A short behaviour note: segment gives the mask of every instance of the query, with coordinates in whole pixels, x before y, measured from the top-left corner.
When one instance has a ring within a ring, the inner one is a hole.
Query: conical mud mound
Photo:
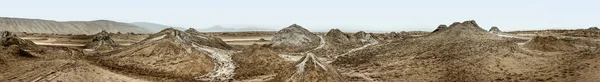
[[[441,24],[432,32],[438,32],[444,30],[448,28],[448,26],[443,24]]]
[[[274,37],[271,42],[271,47],[275,49],[279,49],[285,51],[300,51],[305,50],[316,47],[319,44],[320,38],[306,29],[298,25],[294,24],[290,26],[285,28],[284,28],[277,32],[277,33]]]
[[[3,46],[7,47],[12,45],[16,45],[21,48],[28,49],[35,49],[36,47],[35,43],[31,42],[33,41],[22,39],[18,37],[14,34],[8,31],[0,31],[0,45]]]
[[[337,71],[337,70],[321,62],[311,53],[307,53],[302,59],[296,63],[292,65],[288,65],[288,67],[283,72],[278,74],[273,81],[274,82],[346,82],[344,78]]]
[[[119,45],[113,40],[111,38],[109,33],[103,30],[104,31],[98,32],[100,33],[95,34],[93,38],[91,38],[91,42],[85,45],[85,49],[90,50],[112,50],[116,49]]]
[[[530,49],[538,50],[543,51],[572,51],[576,50],[576,48],[575,46],[564,41],[553,36],[537,36],[525,44],[523,45],[526,47]]]
[[[587,29],[589,30],[600,30],[598,27],[591,27],[589,28]]]
[[[238,68],[236,68],[235,73],[236,74],[235,79],[240,80],[247,79],[259,76],[263,76],[272,75],[276,74],[281,71],[285,63],[283,58],[279,57],[278,54],[268,49],[268,46],[262,45],[254,44],[241,53],[234,54],[233,58],[234,60],[238,66]]]
[[[498,27],[494,26],[490,28],[492,29],[489,30],[490,33],[498,33],[502,32]]]
[[[402,31],[398,33],[396,32],[391,32],[387,34],[388,36],[388,38],[397,38],[401,39],[407,37],[409,35],[406,31]]]
[[[379,40],[378,41],[377,37],[373,36],[373,34],[371,33],[367,33],[363,31],[360,31],[354,34],[353,35],[357,41],[361,42],[362,43],[369,43],[378,42]]]
[[[433,32],[428,36],[433,37],[476,37],[481,36],[488,37],[495,36],[489,33],[485,30],[478,26],[476,22],[473,20],[467,20],[469,21],[459,22],[455,22],[446,29],[435,31],[437,32]]]
[[[222,39],[215,37],[205,35],[193,28],[190,28],[184,32],[191,34],[193,36],[198,37],[202,40],[196,40],[202,45],[206,45],[208,46],[222,49],[231,50],[232,48],[231,46],[226,44]]]
[[[196,37],[184,32],[172,28],[168,28],[152,35],[138,43],[132,44],[129,48],[110,52],[99,56],[100,62],[107,66],[120,70],[129,72],[158,77],[171,77],[182,78],[192,80],[196,77],[200,76],[207,75],[217,69],[216,67],[220,65],[215,62],[217,62],[213,56],[218,56],[214,53],[220,52],[219,49],[206,46],[199,43],[200,38]],[[222,56],[228,56],[227,54]],[[215,51],[208,51],[213,50]]]
[[[338,29],[332,29],[328,32],[327,32],[325,36],[326,40],[332,43],[347,43],[356,42],[354,41],[349,40],[352,38],[352,37],[344,33]]]

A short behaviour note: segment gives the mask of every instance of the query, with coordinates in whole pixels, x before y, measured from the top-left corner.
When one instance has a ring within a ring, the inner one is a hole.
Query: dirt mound
[[[238,66],[238,68],[236,68],[235,73],[236,74],[235,79],[241,80],[242,79],[248,79],[259,76],[273,75],[281,71],[282,66],[286,65],[285,64],[283,58],[279,57],[277,53],[270,51],[267,47],[269,46],[254,44],[242,52],[237,54],[233,55],[233,59],[236,63]]]
[[[294,24],[290,26],[285,28],[284,28],[277,32],[277,34],[272,38],[271,42],[271,46],[273,49],[277,49],[285,51],[301,51],[316,47],[319,43],[320,39],[319,36],[316,35],[312,33],[306,29],[298,25]]]
[[[337,71],[337,70],[319,61],[316,56],[315,56],[311,53],[306,53],[304,57],[300,59],[297,63],[293,64],[287,66],[282,73],[280,73],[271,81],[278,82],[346,82],[344,78]]]
[[[428,36],[433,37],[444,37],[448,38],[457,37],[465,37],[486,36],[495,36],[489,33],[485,30],[478,26],[476,22],[473,20],[469,20],[461,23],[459,22],[455,22],[452,24],[446,29],[439,30],[435,32],[433,32]]]
[[[202,33],[193,28],[190,28],[184,31],[187,33]]]
[[[386,40],[391,39],[403,39],[409,37],[409,33],[405,31],[397,32],[391,31],[393,32],[387,33],[389,34],[384,34],[383,38]]]
[[[338,29],[331,29],[330,31],[326,33],[325,37],[327,41],[329,41],[333,43],[347,43],[354,42],[350,40],[352,37],[344,33]]]
[[[198,40],[204,40],[197,37],[195,37],[190,34],[172,28],[168,28],[151,35],[146,39],[132,45],[125,49],[117,50],[100,55],[98,57],[99,62],[106,66],[110,67],[114,69],[138,74],[158,77],[175,78],[183,78],[191,80],[198,76],[206,75],[216,69],[216,64],[211,55],[211,51],[202,50],[204,49],[211,48],[200,44]]]
[[[353,35],[357,41],[361,42],[362,43],[368,43],[377,42],[380,40],[376,37],[372,35],[375,35],[371,33],[367,33],[363,31],[360,31],[354,34]]]
[[[600,30],[598,27],[591,27],[589,28],[587,29],[589,30]]]
[[[22,39],[18,37],[14,34],[8,31],[0,31],[0,45],[3,46],[7,47],[12,45],[16,45],[21,48],[28,49],[34,49],[36,48],[36,44],[29,40]]]
[[[535,37],[525,44],[523,45],[526,47],[530,49],[538,50],[543,51],[573,51],[577,49],[574,45],[568,43],[556,37],[552,36],[537,36]]]
[[[444,30],[448,28],[448,26],[444,24],[440,24],[433,32],[436,32]]]
[[[96,34],[95,34],[93,38],[91,38],[90,42],[85,45],[85,49],[92,50],[112,50],[117,49],[115,48],[119,46],[113,39],[112,41],[110,34],[104,30],[100,32]]]
[[[494,26],[490,28],[492,29],[489,30],[490,33],[498,33],[502,32],[498,27]]]
[[[222,39],[215,37],[205,35],[193,28],[190,28],[184,32],[191,34],[193,36],[198,37],[202,40],[194,40],[196,41],[202,45],[206,45],[212,47],[223,49],[229,50],[234,49],[231,46],[226,44]]]

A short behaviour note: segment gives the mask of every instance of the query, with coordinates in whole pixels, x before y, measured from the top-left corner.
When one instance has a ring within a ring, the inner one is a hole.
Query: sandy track
[[[524,37],[513,35],[500,33],[496,33],[495,35],[503,37],[512,38],[523,39],[528,40],[533,38],[528,37]]]

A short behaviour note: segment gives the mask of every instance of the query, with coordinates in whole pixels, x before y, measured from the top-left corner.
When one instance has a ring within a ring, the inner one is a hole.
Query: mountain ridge
[[[108,20],[104,20],[82,21],[60,21],[41,19],[20,18],[6,17],[0,17],[0,27],[4,27],[0,30],[15,32],[43,33],[69,34],[94,34],[104,30],[115,33],[118,32],[122,32],[145,33],[151,33],[146,29],[132,24],[119,22]]]

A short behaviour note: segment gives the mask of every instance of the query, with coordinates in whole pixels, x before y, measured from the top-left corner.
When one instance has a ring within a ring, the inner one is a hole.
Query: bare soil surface
[[[49,33],[25,33],[1,34],[19,37],[8,39],[0,39],[0,71],[0,82],[21,82],[25,81],[46,82],[184,82],[198,81],[227,82],[292,82],[296,81],[309,82],[421,82],[425,81],[440,82],[485,82],[489,81],[498,82],[594,82],[600,80],[600,43],[599,30],[580,29],[568,30],[542,30],[506,32],[498,31],[491,32],[482,29],[473,21],[465,21],[452,24],[434,32],[415,31],[387,33],[368,33],[364,32],[350,33],[333,30],[329,32],[305,32],[281,36],[274,32],[203,32],[195,34],[181,31],[174,31],[150,34],[130,34],[110,33],[110,37],[119,47],[113,50],[95,51],[86,51],[84,45],[93,41],[94,35],[53,34]],[[282,48],[297,48],[295,47],[272,47],[273,40],[278,35],[283,43],[290,43],[307,44],[296,51],[281,51]],[[306,40],[304,42],[295,40]]]

